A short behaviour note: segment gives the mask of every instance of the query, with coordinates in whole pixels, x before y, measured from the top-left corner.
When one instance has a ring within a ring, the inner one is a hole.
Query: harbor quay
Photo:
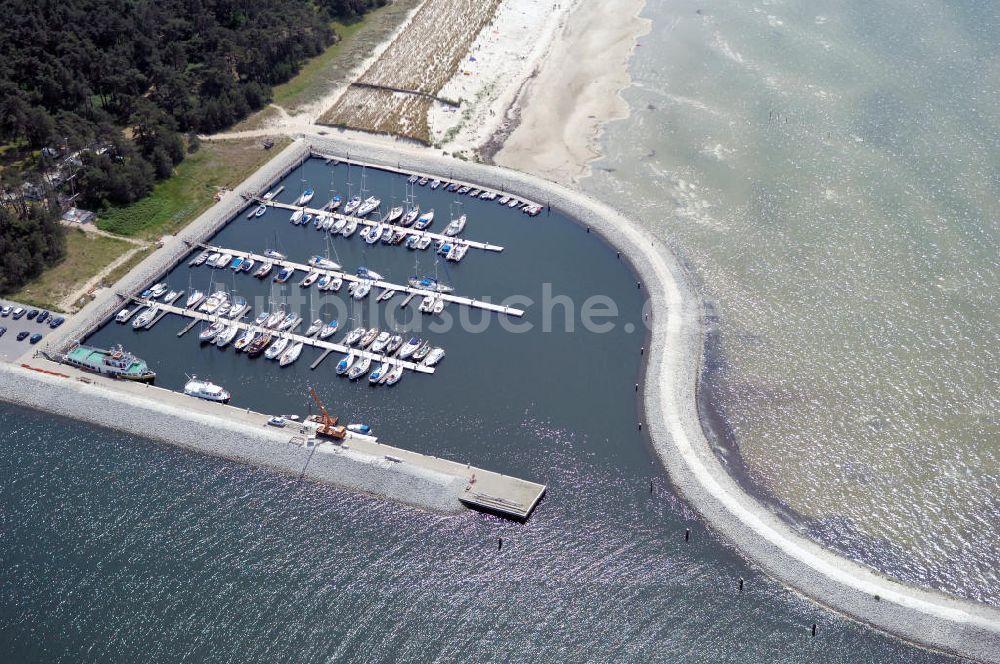
[[[691,287],[683,267],[667,245],[608,205],[537,177],[491,166],[457,161],[405,143],[357,139],[346,136],[302,136],[176,237],[165,240],[163,246],[117,285],[114,293],[104,293],[61,330],[61,344],[85,337],[121,306],[187,256],[191,246],[203,242],[305,160],[315,155],[401,173],[460,174],[462,181],[516,195],[565,214],[611,246],[632,267],[649,298],[650,333],[640,350],[646,363],[641,392],[642,427],[678,491],[712,528],[771,576],[829,609],[927,647],[980,661],[996,661],[1000,646],[1000,613],[996,609],[891,579],[829,550],[793,529],[740,487],[717,458],[702,429],[696,399],[705,339],[704,304]],[[544,485],[527,483],[514,490],[515,483],[453,460],[453,476],[432,456],[419,463],[402,451],[360,455],[363,441],[349,439],[345,449],[309,444],[308,435],[270,432],[258,415],[216,404],[202,404],[173,392],[167,399],[144,400],[142,393],[159,394],[161,389],[101,381],[84,382],[60,365],[28,356],[22,363],[72,377],[53,376],[20,366],[5,367],[0,375],[0,395],[11,401],[89,421],[100,411],[103,425],[133,432],[122,407],[139,407],[147,421],[138,435],[156,436],[155,429],[174,426],[176,438],[204,437],[205,430],[220,434],[203,451],[308,476],[317,453],[333,458],[353,458],[365,477],[333,476],[331,483],[450,513],[473,505],[503,513],[509,500],[530,512],[544,492]],[[60,338],[54,334],[47,340],[50,351],[59,351]],[[494,487],[511,487],[509,498]]]

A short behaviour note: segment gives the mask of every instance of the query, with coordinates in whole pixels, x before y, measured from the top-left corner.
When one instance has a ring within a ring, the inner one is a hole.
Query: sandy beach
[[[564,28],[545,54],[538,74],[529,82],[508,112],[506,121],[515,128],[502,141],[502,147],[493,158],[497,164],[538,175],[563,184],[573,183],[588,172],[588,163],[600,155],[597,145],[602,124],[612,120],[627,117],[630,109],[618,93],[630,84],[627,64],[640,36],[649,31],[649,21],[638,17],[645,0],[630,0],[616,4],[611,12],[608,5],[590,0],[580,0],[570,15]]]

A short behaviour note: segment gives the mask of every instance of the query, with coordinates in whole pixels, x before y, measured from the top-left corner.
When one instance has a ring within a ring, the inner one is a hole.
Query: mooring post
[[[635,385],[635,391],[638,392],[639,386],[639,385],[637,382]]]
[[[817,632],[817,625],[818,624],[814,623],[812,624],[811,633],[812,637],[815,637]]]
[[[690,538],[690,530],[691,529],[687,528],[685,530],[685,542],[688,542]]]
[[[743,577],[739,577],[738,590],[741,594],[743,591],[744,585],[744,581]]]
[[[649,488],[651,496],[652,495],[654,490],[654,483],[653,479],[650,479]]]
[[[498,540],[498,551],[501,551],[503,546],[503,541],[502,537],[499,537]]]

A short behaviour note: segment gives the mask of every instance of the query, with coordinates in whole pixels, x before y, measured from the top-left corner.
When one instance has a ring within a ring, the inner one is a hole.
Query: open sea
[[[702,389],[705,417],[733,471],[796,526],[835,549],[898,578],[1000,606],[1000,319],[1000,4],[992,0],[866,0],[791,2],[778,0],[650,1],[643,13],[653,22],[631,62],[632,87],[624,92],[632,116],[608,126],[601,140],[604,154],[583,189],[617,205],[670,243],[682,257],[709,304],[713,331]]]
[[[394,280],[435,272],[459,293],[501,300],[514,293],[531,299],[520,333],[474,314],[450,329],[439,329],[415,311],[392,318],[402,300],[357,305],[297,287],[301,275],[279,290],[246,275],[183,264],[166,277],[175,288],[233,288],[259,308],[289,304],[308,318],[340,316],[346,328],[358,324],[412,328],[448,351],[435,376],[408,376],[391,390],[347,381],[334,375],[335,356],[310,372],[311,350],[289,368],[200,344],[193,331],[178,339],[183,321],[171,314],[144,333],[111,322],[90,338],[92,344],[124,343],[159,371],[157,385],[179,389],[192,371],[232,389],[234,404],[270,412],[308,413],[307,385],[313,385],[331,410],[349,421],[367,421],[386,442],[547,483],[549,492],[527,524],[474,512],[448,517],[2,404],[4,429],[0,479],[0,660],[14,662],[454,662],[614,661],[713,662],[951,662],[833,614],[764,577],[709,531],[674,493],[638,427],[634,385],[640,372],[643,294],[626,264],[592,234],[557,213],[534,218],[466,197],[467,237],[505,245],[503,254],[471,253],[457,266],[400,248],[373,247],[288,224],[287,214],[273,210],[257,221],[238,217],[214,239],[226,246],[280,250],[297,259],[327,253],[350,270],[364,264]],[[360,173],[314,160],[288,177],[282,200],[293,200],[306,180],[324,200],[328,190],[360,186]],[[582,306],[591,296],[604,296],[619,309],[608,330],[584,326]],[[388,202],[403,198],[403,177],[368,170],[365,186]],[[436,209],[441,229],[455,198],[418,187],[419,204]]]

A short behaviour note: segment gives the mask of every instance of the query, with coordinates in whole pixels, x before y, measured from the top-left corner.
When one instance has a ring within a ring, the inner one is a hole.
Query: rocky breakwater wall
[[[696,400],[705,336],[703,303],[693,290],[680,263],[665,242],[609,206],[570,189],[529,174],[444,157],[433,151],[401,143],[331,136],[307,136],[303,138],[316,153],[341,157],[348,154],[351,161],[389,169],[459,179],[465,182],[513,194],[562,211],[610,243],[638,274],[650,298],[650,337],[645,349],[646,367],[643,385],[644,428],[676,488],[712,527],[771,576],[808,597],[844,615],[925,646],[979,661],[1000,662],[1000,610],[897,581],[831,551],[804,536],[743,490],[720,463],[702,429]],[[544,211],[537,222],[544,223]]]
[[[262,466],[299,477],[373,495],[438,513],[455,514],[467,511],[458,499],[466,485],[462,479],[406,463],[398,463],[350,450],[350,441],[343,447],[324,441],[315,446],[292,443],[295,432],[265,426],[266,417],[219,404],[212,404],[166,390],[129,383],[108,383],[107,379],[95,378],[86,382],[71,368],[62,376],[0,363],[0,398],[6,401],[120,431],[240,462]],[[45,368],[62,374],[63,368],[46,362]],[[254,416],[259,425],[246,422]]]

